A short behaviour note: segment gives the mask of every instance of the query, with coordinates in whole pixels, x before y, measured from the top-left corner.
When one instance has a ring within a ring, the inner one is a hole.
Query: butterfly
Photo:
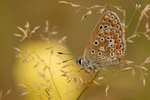
[[[125,33],[124,28],[123,28],[120,20],[116,13],[111,11],[107,11],[101,18],[96,26],[93,31],[89,39],[84,51],[83,57],[81,57],[77,60],[77,64],[82,67],[87,72],[96,71],[102,68],[103,68],[116,65],[119,64],[119,63],[124,56],[125,54],[126,44],[125,37]]]

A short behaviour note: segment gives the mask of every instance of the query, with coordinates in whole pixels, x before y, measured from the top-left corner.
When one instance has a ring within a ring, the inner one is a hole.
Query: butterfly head
[[[91,70],[93,70],[92,66],[91,66],[89,61],[87,61],[84,59],[80,57],[77,61],[77,63],[80,67],[80,69],[84,69],[86,71],[84,72],[90,73]]]
[[[77,61],[76,61],[79,66],[83,66],[84,65],[84,61],[83,58],[80,57]]]

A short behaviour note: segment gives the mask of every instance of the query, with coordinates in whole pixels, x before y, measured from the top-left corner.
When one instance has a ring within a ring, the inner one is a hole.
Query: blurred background
[[[102,15],[95,12],[97,11],[93,11],[92,15],[88,16],[85,21],[81,21],[82,16],[88,11],[83,9],[76,13],[77,8],[74,8],[69,5],[66,5],[58,3],[58,0],[0,0],[0,35],[1,33],[0,40],[0,82],[0,90],[3,90],[5,92],[10,89],[13,91],[6,97],[2,100],[27,100],[26,96],[20,96],[21,91],[18,86],[19,82],[16,79],[16,74],[14,73],[16,69],[16,64],[17,60],[15,56],[17,52],[12,48],[22,46],[19,40],[21,39],[16,37],[12,34],[17,33],[22,33],[16,28],[19,26],[23,28],[27,21],[30,23],[31,29],[39,25],[42,27],[38,31],[42,32],[45,26],[45,21],[48,20],[50,27],[57,26],[57,30],[60,34],[55,37],[59,39],[59,38],[66,35],[68,37],[67,42],[67,46],[71,53],[76,56],[82,56],[85,47],[89,37],[93,29]],[[149,96],[150,88],[150,80],[149,75],[146,79],[146,86],[144,86],[140,80],[140,73],[137,69],[136,72],[135,78],[131,77],[131,72],[119,73],[115,76],[108,76],[108,80],[110,87],[107,98],[105,95],[105,91],[106,83],[102,82],[100,86],[94,85],[87,90],[83,96],[81,100],[150,100],[150,94]],[[125,59],[127,59],[135,62],[135,64],[141,64],[146,58],[150,56],[150,41],[146,39],[142,34],[141,36],[134,39],[134,43],[127,43],[127,49]],[[126,10],[126,25],[130,18],[135,9],[135,8],[131,2],[131,0],[109,0],[109,3],[114,5],[119,6]],[[66,0],[67,2],[71,2],[77,4],[88,7],[95,5],[105,5],[105,2],[102,0]],[[126,37],[130,36],[134,31],[138,20],[136,20],[129,29],[126,34]],[[140,27],[138,31],[145,31],[145,24],[146,22],[150,23],[150,20],[146,18],[142,20]],[[144,5],[149,0],[133,0],[134,3]],[[114,9],[111,9],[117,13],[121,20],[123,19],[122,13]],[[37,41],[40,37],[39,34],[34,34],[33,40]],[[149,65],[145,66],[149,69]],[[147,72],[150,73],[150,71]],[[150,11],[149,14],[150,16]]]

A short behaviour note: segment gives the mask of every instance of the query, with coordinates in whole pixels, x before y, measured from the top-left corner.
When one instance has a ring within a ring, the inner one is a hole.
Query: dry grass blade
[[[14,47],[15,50],[20,53],[23,53],[23,51],[18,48]]]
[[[92,11],[91,10],[89,11],[84,15],[83,16],[81,20],[82,21],[88,16],[92,14]]]
[[[37,84],[38,89],[41,90],[40,86]]]
[[[22,95],[20,96],[23,96],[31,93],[29,92],[24,92],[20,94]]]
[[[40,28],[40,26],[36,26],[31,32],[31,33],[35,33],[36,30]]]
[[[146,81],[144,76],[143,78],[143,83],[144,87],[146,85]]]
[[[2,100],[3,91],[1,89],[0,92],[0,100]]]
[[[106,87],[105,92],[106,90],[106,98],[108,95],[109,85],[107,83]]]
[[[100,84],[94,80],[93,81],[95,84],[100,86]]]
[[[126,39],[127,42],[132,43],[134,42],[130,39],[132,39],[135,38],[137,35],[138,34],[134,34],[132,35]]]
[[[76,84],[77,83],[77,79],[75,78],[73,78],[73,80]]]
[[[132,69],[132,67],[128,67],[120,70],[124,72]]]
[[[124,59],[125,64],[129,65],[135,63],[133,61],[125,60]]]
[[[63,66],[60,68],[65,68],[71,65],[69,64]]]
[[[73,7],[82,7],[79,5],[75,4],[71,2],[61,1],[58,2],[64,4],[69,4]]]
[[[39,76],[43,78],[44,80],[46,76],[44,76],[46,75],[40,72],[38,72]]]
[[[12,90],[10,89],[6,92],[5,96],[6,95],[10,94]]]
[[[23,35],[18,34],[14,34],[14,36],[19,37],[23,37]]]
[[[146,67],[142,66],[140,66],[140,68],[146,71],[148,70]]]
[[[131,73],[134,78],[135,76],[135,71],[136,70],[132,69],[132,73]]]
[[[145,62],[141,65],[146,64],[150,63],[150,57],[149,57],[144,61]]]
[[[149,32],[150,32],[149,25],[149,23],[147,21],[145,28],[146,26],[146,31]]]
[[[70,79],[66,82],[69,83],[70,83],[72,79]]]
[[[65,74],[68,74],[66,73],[62,74],[61,76],[67,77],[69,76]]]
[[[37,68],[39,64],[39,62],[37,62],[34,66],[34,68]]]
[[[10,88],[9,91],[8,89],[6,93],[3,93],[3,90],[0,90],[0,100],[1,100],[10,94],[12,90]]]
[[[59,64],[65,63],[69,61],[75,59],[73,58],[69,59],[68,59],[61,62],[55,63],[59,65],[61,65]]]
[[[103,8],[104,6],[99,5],[95,5],[89,8],[92,9],[101,8],[99,7]]]
[[[142,17],[144,16],[148,18],[148,15],[146,14],[150,9],[150,4],[148,4],[144,9],[141,14],[140,19],[144,18]]]
[[[30,25],[28,21],[25,26],[26,29],[29,29],[30,27]]]
[[[18,84],[18,86],[23,88],[26,89],[28,87],[24,84]]]
[[[63,43],[66,42],[67,36],[62,37],[59,41],[59,43]]]
[[[103,80],[105,78],[103,77],[98,77],[98,80]]]
[[[83,80],[80,76],[79,79],[81,83],[82,86],[83,84]]]
[[[25,30],[22,28],[21,27],[17,27],[21,32],[25,33]],[[25,35],[25,34],[24,33],[24,35]]]
[[[100,14],[104,12],[105,8],[101,8],[103,9],[99,9],[97,12],[97,13],[101,13]]]

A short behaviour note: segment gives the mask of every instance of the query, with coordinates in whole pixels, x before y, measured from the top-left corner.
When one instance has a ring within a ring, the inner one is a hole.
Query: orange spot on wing
[[[107,35],[109,33],[105,31],[105,35]]]
[[[110,35],[114,35],[114,33],[112,32],[110,32]]]
[[[119,52],[115,52],[117,53],[117,58],[120,58],[120,53]]]
[[[114,35],[114,39],[117,39],[117,37],[118,36]]]
[[[109,19],[110,22],[113,22],[111,21],[113,20]]]
[[[112,22],[111,18],[110,20],[109,18],[109,22]]]
[[[112,23],[113,28],[116,24],[112,22]]]
[[[119,44],[119,42],[116,38],[115,43]]]
[[[103,34],[104,33],[99,33],[99,36],[102,36]]]
[[[116,47],[119,51],[121,49],[120,46],[121,45],[117,45]]]
[[[109,18],[104,17],[104,20],[107,20]]]
[[[120,56],[117,56],[117,58],[120,58]]]

